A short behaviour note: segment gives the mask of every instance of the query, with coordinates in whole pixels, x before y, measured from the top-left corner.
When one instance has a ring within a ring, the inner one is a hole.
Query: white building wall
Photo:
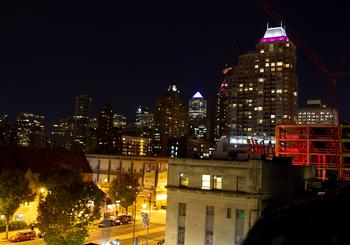
[[[250,227],[256,220],[257,199],[242,197],[235,197],[225,196],[209,193],[195,193],[191,191],[168,190],[167,210],[165,239],[167,245],[177,245],[178,213],[179,202],[186,203],[185,243],[187,245],[205,244],[206,214],[206,206],[214,206],[214,219],[213,244],[228,245],[235,245],[235,240],[236,209],[241,209],[245,210],[244,233],[246,235]],[[231,218],[227,218],[227,208],[231,208]]]
[[[249,228],[256,222],[258,205],[259,200],[255,194],[261,187],[260,172],[261,174],[261,161],[256,161],[244,162],[203,160],[181,159],[178,159],[169,161],[168,182],[168,191],[166,227],[165,239],[167,245],[177,245],[178,215],[179,203],[186,203],[185,242],[186,245],[190,245],[205,244],[206,220],[206,206],[214,206],[214,219],[213,242],[214,245],[218,244],[223,245],[228,244],[235,245],[235,238],[236,210],[241,209],[245,210],[244,228],[244,234],[247,234]],[[222,176],[222,190],[201,190],[202,178],[202,174],[218,175]],[[237,176],[246,177],[246,192],[237,192]],[[180,187],[180,172],[184,172],[188,174],[189,182],[188,187]],[[231,218],[227,218],[227,209],[231,207]]]

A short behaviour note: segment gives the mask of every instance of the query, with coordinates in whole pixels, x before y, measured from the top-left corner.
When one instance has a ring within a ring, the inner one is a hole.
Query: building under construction
[[[314,166],[316,169],[316,177],[320,179],[325,180],[329,174],[335,174],[338,179],[349,179],[349,170],[344,168],[343,163],[340,131],[338,126],[328,125],[278,125],[276,128],[276,141],[275,152],[276,156],[287,157],[292,157],[292,165]],[[350,146],[348,151],[350,154]],[[350,166],[350,160],[348,165]]]

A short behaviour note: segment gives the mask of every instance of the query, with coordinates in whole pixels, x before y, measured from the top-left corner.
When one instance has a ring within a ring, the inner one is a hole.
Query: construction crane
[[[328,87],[331,94],[331,101],[334,107],[338,112],[340,119],[340,110],[339,99],[337,95],[337,84],[336,79],[340,77],[346,76],[350,76],[350,72],[339,72],[338,70],[350,61],[350,52],[337,62],[337,64],[330,68],[327,68],[316,53],[303,41],[290,25],[288,25],[287,21],[281,17],[281,16],[267,1],[263,0],[256,0],[260,5],[271,18],[277,23],[283,23],[288,29],[288,36],[293,42],[310,60],[321,73],[325,76]]]

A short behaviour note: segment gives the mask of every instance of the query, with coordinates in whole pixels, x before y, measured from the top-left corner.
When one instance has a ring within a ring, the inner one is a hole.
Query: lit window
[[[285,64],[285,67],[290,67],[290,65],[289,64]]]
[[[276,93],[282,93],[282,89],[278,89],[277,88]]]
[[[293,95],[296,96],[297,96],[297,92],[293,92]]]
[[[259,77],[258,82],[264,82],[264,78],[260,78]]]
[[[255,68],[259,68],[259,65],[255,65]]]
[[[213,178],[213,189],[222,189],[222,177],[220,176],[214,175]]]
[[[260,70],[261,73],[265,71],[264,70],[262,67]]]
[[[275,114],[274,116],[272,113],[271,118],[275,118]]]
[[[289,47],[291,45],[288,43],[286,43],[286,47]]]
[[[243,87],[243,84],[239,84],[239,87]]]
[[[275,68],[271,68],[271,71],[275,71]]]
[[[269,67],[269,63],[265,63],[265,67]]]
[[[210,180],[211,178],[210,177],[212,176],[208,175],[202,175],[202,189],[210,189],[210,184],[211,180]]]
[[[262,49],[261,48],[260,53],[264,53],[264,50]]]
[[[237,191],[247,191],[245,190],[246,188],[246,178],[242,176],[238,176],[237,179]]]
[[[183,172],[181,172],[180,175],[180,186],[184,187],[188,187],[189,181],[188,174]]]
[[[277,66],[283,66],[283,62],[279,62],[281,61],[277,62]]]
[[[271,66],[274,67],[275,65],[274,61],[273,63],[272,61]]]

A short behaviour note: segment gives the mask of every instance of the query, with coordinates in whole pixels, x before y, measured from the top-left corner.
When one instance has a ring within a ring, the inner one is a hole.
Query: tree
[[[6,239],[8,239],[8,233],[9,223],[17,209],[19,208],[20,204],[30,200],[34,194],[30,186],[30,181],[27,179],[30,174],[26,174],[24,171],[13,169],[0,170],[0,213],[5,215],[6,229]]]
[[[40,231],[45,234],[44,239],[46,243],[50,245],[67,244],[83,244],[94,221],[100,218],[100,209],[104,196],[103,192],[99,190],[97,186],[91,182],[84,182],[80,173],[67,167],[52,170],[47,177],[40,179],[46,189],[40,200],[38,210],[38,224]]]
[[[117,202],[116,201],[116,200],[120,200],[120,205],[127,210],[129,206],[133,204],[136,199],[140,186],[138,181],[138,177],[135,176],[130,174],[120,174],[116,179],[112,181],[108,194],[113,203]]]

